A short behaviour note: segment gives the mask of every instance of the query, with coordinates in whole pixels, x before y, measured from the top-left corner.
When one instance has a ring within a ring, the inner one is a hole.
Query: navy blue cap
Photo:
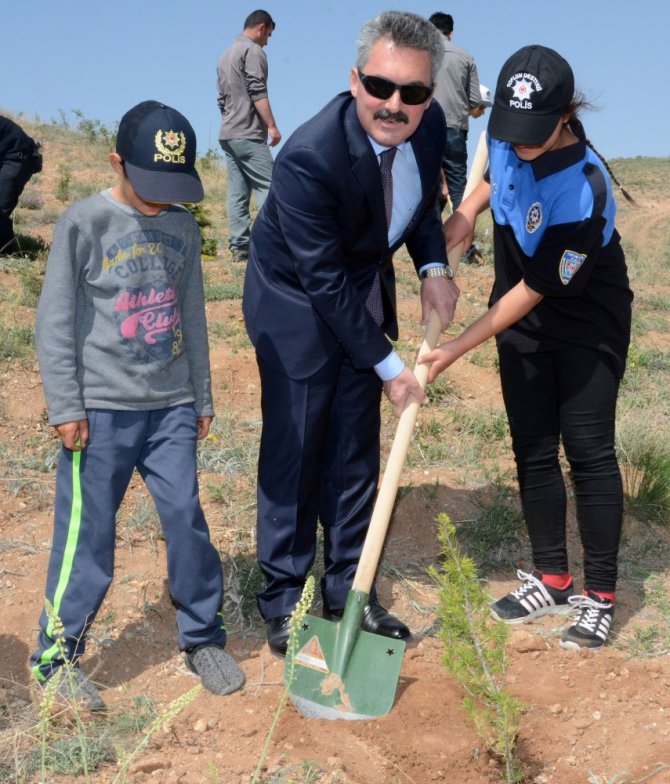
[[[491,137],[515,144],[541,146],[551,135],[574,96],[574,75],[568,62],[554,50],[540,45],[529,45],[518,50],[503,64],[497,83],[494,103],[489,117],[488,130]]]
[[[157,101],[149,100],[137,104],[122,117],[117,133],[116,150],[124,162],[126,174],[138,196],[147,202],[170,203],[197,203],[205,197],[203,187],[195,167],[196,155],[196,138],[194,130],[186,118],[176,110]]]

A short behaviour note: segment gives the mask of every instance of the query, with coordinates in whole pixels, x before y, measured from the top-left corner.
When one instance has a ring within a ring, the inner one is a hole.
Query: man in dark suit
[[[261,379],[263,424],[258,469],[258,558],[267,583],[257,602],[267,624],[268,642],[274,653],[285,654],[291,614],[315,557],[317,520],[323,525],[325,571],[321,584],[325,618],[340,617],[354,576],[373,507],[380,466],[380,405],[382,388],[399,415],[409,394],[424,402],[426,398],[412,371],[404,366],[388,338],[398,339],[392,254],[405,242],[420,277],[423,321],[435,307],[445,328],[452,319],[458,294],[447,259],[435,194],[445,140],[444,115],[432,98],[433,83],[444,51],[440,34],[426,19],[410,13],[386,12],[367,23],[359,36],[356,66],[351,70],[350,93],[339,95],[293,134],[277,157],[269,195],[253,227],[242,306],[247,329],[256,350]],[[408,628],[379,604],[373,587],[361,627],[367,631],[404,639],[411,635]]]

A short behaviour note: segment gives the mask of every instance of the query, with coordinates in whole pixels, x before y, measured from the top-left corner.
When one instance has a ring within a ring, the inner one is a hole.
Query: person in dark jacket
[[[25,186],[32,176],[42,169],[42,157],[39,151],[39,144],[26,134],[18,124],[6,117],[0,115],[0,256],[19,250],[15,235],[11,216],[18,203],[19,198]]]
[[[359,38],[357,61],[350,74],[350,92],[339,95],[294,133],[277,157],[271,189],[252,231],[243,302],[244,317],[260,369],[263,423],[258,470],[258,556],[267,584],[258,597],[261,614],[268,623],[268,642],[274,653],[285,654],[291,614],[315,556],[317,520],[324,526],[325,574],[321,585],[326,618],[340,617],[352,584],[372,510],[380,464],[380,403],[382,387],[398,413],[409,394],[424,402],[426,398],[412,371],[404,366],[388,337],[398,338],[392,254],[405,243],[420,282],[424,320],[434,307],[445,328],[452,319],[458,293],[447,259],[435,197],[445,134],[443,114],[432,98],[432,88],[443,52],[438,30],[416,14],[385,12],[365,25]],[[378,603],[373,589],[362,624],[363,630],[397,638],[407,638],[411,631]]]

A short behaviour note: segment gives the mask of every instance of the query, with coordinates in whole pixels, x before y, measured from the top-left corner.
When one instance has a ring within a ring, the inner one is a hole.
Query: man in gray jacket
[[[445,53],[435,86],[434,97],[441,106],[445,114],[447,129],[447,138],[442,167],[446,181],[449,197],[453,211],[458,207],[462,199],[467,177],[467,141],[469,122],[469,116],[479,117],[483,112],[477,68],[473,56],[468,52],[452,43],[454,21],[450,14],[436,12],[429,17],[429,21],[443,34]],[[441,202],[442,208],[446,202],[446,196]]]
[[[272,174],[273,160],[269,148],[280,143],[281,135],[276,125],[269,101],[267,85],[268,71],[267,57],[263,51],[276,25],[269,13],[257,9],[246,18],[243,31],[221,57],[217,67],[218,103],[221,112],[220,143],[224,152],[228,173],[228,209],[229,243],[234,261],[247,261],[250,232],[250,199],[253,192],[257,208],[261,207],[268,193]]]

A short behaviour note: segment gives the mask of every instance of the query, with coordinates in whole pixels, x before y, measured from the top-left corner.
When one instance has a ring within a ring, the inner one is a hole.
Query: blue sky
[[[536,42],[556,48],[572,65],[578,85],[598,110],[583,117],[589,137],[606,157],[663,156],[670,155],[670,3],[666,0],[564,0],[552,2],[518,3],[502,0],[456,0],[445,3],[429,0],[390,4],[373,0],[227,0],[197,0],[171,4],[131,0],[0,0],[3,34],[0,49],[0,109],[45,121],[67,118],[75,125],[74,109],[111,127],[130,106],[152,97],[175,107],[187,115],[196,130],[200,152],[217,147],[218,111],[216,104],[215,69],[218,57],[240,31],[247,13],[260,5],[272,14],[278,26],[267,48],[270,67],[270,100],[284,139],[335,94],[348,88],[348,74],[355,57],[355,40],[362,24],[380,11],[392,8],[428,15],[437,10],[450,12],[455,18],[454,42],[474,53],[482,82],[493,88],[502,62],[518,47]],[[486,122],[482,119],[471,122],[470,149]]]

